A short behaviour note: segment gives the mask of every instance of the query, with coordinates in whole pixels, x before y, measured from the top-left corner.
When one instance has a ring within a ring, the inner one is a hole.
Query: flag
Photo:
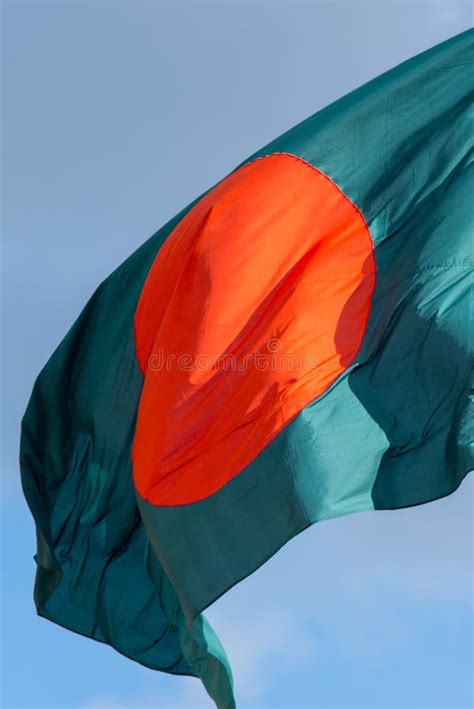
[[[150,668],[199,677],[219,708],[235,707],[230,667],[223,648],[202,613],[216,599],[266,561],[290,539],[313,523],[364,510],[401,508],[426,503],[454,492],[472,467],[471,308],[473,223],[472,106],[473,31],[469,30],[404,63],[335,102],[260,150],[164,226],[102,283],[38,377],[22,423],[21,468],[24,491],[37,526],[35,602],[39,614],[74,631],[103,642]]]

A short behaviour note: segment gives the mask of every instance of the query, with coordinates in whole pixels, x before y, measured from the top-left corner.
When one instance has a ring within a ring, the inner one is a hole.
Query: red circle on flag
[[[371,236],[363,215],[334,182],[307,162],[291,154],[272,154],[245,164],[212,189],[182,219],[159,251],[145,283],[135,315],[136,351],[144,379],[132,456],[135,486],[142,497],[156,505],[186,505],[210,496],[242,471],[303,408],[322,395],[355,360],[366,330],[376,279],[376,267]]]

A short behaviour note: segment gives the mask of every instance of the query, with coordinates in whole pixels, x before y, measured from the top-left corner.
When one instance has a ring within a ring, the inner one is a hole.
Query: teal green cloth
[[[37,526],[38,544],[35,600],[38,612],[56,623],[110,645],[127,656],[153,669],[199,676],[219,708],[234,707],[231,672],[223,649],[201,612],[228,589],[257,568],[290,539],[312,523],[362,510],[398,508],[428,502],[453,492],[473,465],[472,379],[472,312],[468,295],[472,283],[473,195],[472,136],[472,60],[474,31],[468,31],[395,68],[303,122],[249,159],[282,151],[300,156],[330,177],[363,213],[374,240],[378,279],[366,336],[355,363],[325,394],[305,408],[249,466],[211,497],[190,505],[159,508],[138,498],[133,488],[130,454],[143,379],[134,356],[133,318],[143,283],[160,247],[191,205],[153,236],[101,285],[37,379],[22,425],[21,466],[24,491]]]

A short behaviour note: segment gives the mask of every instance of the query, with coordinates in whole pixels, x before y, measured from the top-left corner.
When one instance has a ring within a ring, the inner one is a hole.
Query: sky
[[[20,421],[36,376],[99,282],[176,212],[264,144],[309,115],[383,71],[472,25],[472,5],[461,1],[411,1],[251,2],[68,0],[8,0],[2,4],[3,59],[2,260],[2,545],[1,550],[2,707],[53,707],[91,709],[212,707],[198,680],[155,673],[129,661],[108,647],[68,632],[36,616],[32,601],[35,543],[34,525],[21,493],[17,460]],[[473,481],[468,479],[453,496],[424,506],[396,512],[368,512],[315,525],[289,543],[264,566],[221,598],[206,612],[227,650],[234,669],[238,706],[254,709],[312,707],[471,707],[473,702]]]

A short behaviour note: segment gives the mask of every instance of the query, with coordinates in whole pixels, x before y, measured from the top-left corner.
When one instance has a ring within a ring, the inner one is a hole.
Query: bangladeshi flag
[[[473,30],[413,58],[319,112],[259,151],[169,222],[102,283],[39,376],[22,423],[21,462],[24,491],[37,525],[38,543],[35,600],[39,615],[106,644],[152,669],[199,676],[218,707],[234,707],[231,673],[224,652],[201,612],[235,583],[254,571],[292,537],[315,522],[363,510],[400,508],[427,502],[453,492],[474,464],[470,455],[472,413],[468,411],[471,357],[469,344],[473,233],[472,98]]]

